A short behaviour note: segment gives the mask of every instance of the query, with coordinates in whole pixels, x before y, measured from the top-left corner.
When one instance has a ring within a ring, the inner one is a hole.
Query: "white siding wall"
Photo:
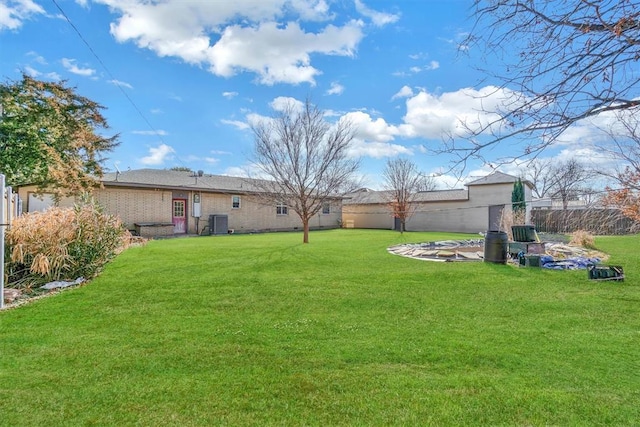
[[[474,207],[468,201],[452,202],[425,203],[421,204],[407,223],[407,231],[437,231],[460,232],[467,232],[474,233],[486,230],[486,224],[488,221],[488,208],[480,207]]]
[[[344,225],[355,228],[374,229],[393,229],[394,223],[394,218],[388,207],[384,204],[367,204],[365,205],[344,205],[342,218]]]

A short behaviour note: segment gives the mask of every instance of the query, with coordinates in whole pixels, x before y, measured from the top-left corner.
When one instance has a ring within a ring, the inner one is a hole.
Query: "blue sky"
[[[458,46],[472,26],[471,0],[167,0],[0,0],[0,74],[5,81],[19,79],[22,72],[43,80],[65,80],[79,92],[106,107],[105,114],[113,132],[120,134],[120,145],[104,164],[107,169],[167,168],[181,166],[214,174],[245,175],[254,140],[248,124],[270,114],[285,102],[311,100],[333,121],[348,117],[357,129],[350,155],[361,159],[361,171],[366,185],[378,189],[386,160],[400,156],[410,158],[424,173],[437,174],[440,188],[461,187],[457,178],[447,172],[451,158],[433,153],[447,134],[460,134],[460,119],[478,118],[478,94],[498,84],[477,71],[473,53],[462,56]],[[587,149],[574,137],[547,152],[546,156],[566,157]],[[492,171],[488,164],[470,162],[463,175],[474,179]],[[485,154],[488,158],[508,155],[508,146]],[[518,164],[500,168],[504,172],[518,174]]]

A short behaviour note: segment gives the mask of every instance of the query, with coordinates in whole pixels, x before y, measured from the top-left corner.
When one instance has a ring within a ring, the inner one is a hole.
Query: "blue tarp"
[[[598,258],[591,258],[579,257],[569,258],[561,260],[555,260],[552,256],[548,255],[544,255],[540,257],[540,261],[541,267],[550,269],[563,270],[583,269],[587,269],[591,265],[599,264],[601,260]]]

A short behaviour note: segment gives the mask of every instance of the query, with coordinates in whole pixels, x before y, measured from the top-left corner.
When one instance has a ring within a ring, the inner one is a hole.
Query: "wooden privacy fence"
[[[588,209],[546,210],[536,209],[531,211],[531,221],[535,226],[537,231],[551,233],[571,233],[578,230],[583,230],[596,235],[619,235],[630,234],[640,232],[640,223],[634,221],[622,215],[621,211],[617,209]]]

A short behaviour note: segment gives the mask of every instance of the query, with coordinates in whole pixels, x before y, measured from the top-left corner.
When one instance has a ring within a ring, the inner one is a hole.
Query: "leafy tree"
[[[640,73],[636,72],[639,58],[640,28],[640,5],[639,1],[603,0],[596,1],[576,0],[475,0],[475,25],[468,38],[462,44],[465,52],[481,51],[495,71],[485,71],[501,83],[492,96],[502,91],[513,95],[501,105],[500,110],[486,111],[492,119],[479,129],[468,129],[473,133],[472,144],[459,145],[453,142],[449,150],[458,152],[463,161],[474,156],[480,156],[484,148],[512,142],[519,135],[523,141],[521,156],[538,153],[555,142],[562,133],[578,121],[606,112],[637,111],[640,104],[637,91],[640,81]],[[487,139],[477,138],[482,133]]]
[[[388,204],[394,217],[399,219],[401,224],[400,233],[406,231],[406,222],[416,209],[413,203],[418,192],[423,191],[433,190],[435,186],[432,180],[419,171],[416,165],[408,159],[395,159],[387,161],[383,174],[385,182],[384,186],[388,199]]]
[[[604,199],[604,203],[616,207],[620,209],[623,215],[635,221],[640,222],[640,171],[627,167],[624,171],[620,173],[617,179],[620,184],[622,184],[622,188],[614,188],[607,187],[607,193]]]
[[[620,209],[623,215],[635,221],[640,223],[640,120],[633,114],[618,112],[617,116],[618,120],[605,130],[608,136],[608,144],[604,145],[603,151],[618,161],[620,167],[610,172],[605,168],[600,173],[612,179],[616,184],[615,188],[610,186],[606,188],[606,194],[602,202]]]
[[[515,220],[518,222],[524,223],[526,220],[526,208],[525,191],[524,186],[522,181],[519,177],[518,179],[514,184],[512,195],[512,208]]]
[[[45,82],[23,75],[21,80],[0,85],[0,103],[2,110],[0,117],[0,170],[6,177],[8,184],[15,186],[35,183],[40,190],[50,192],[58,196],[79,194],[98,184],[103,172],[101,164],[103,152],[112,150],[117,144],[117,136],[105,137],[99,132],[109,127],[101,112],[104,107],[76,93],[75,89],[67,87],[64,82]]]
[[[264,120],[252,126],[255,142],[254,153],[252,162],[263,175],[270,178],[251,182],[262,194],[265,202],[274,205],[285,203],[300,217],[303,225],[303,243],[309,243],[309,220],[319,212],[325,202],[341,196],[355,188],[354,175],[358,168],[358,161],[349,158],[347,152],[353,136],[352,124],[347,121],[340,121],[332,125],[325,121],[323,112],[307,100],[301,107],[291,101],[270,120]]]

